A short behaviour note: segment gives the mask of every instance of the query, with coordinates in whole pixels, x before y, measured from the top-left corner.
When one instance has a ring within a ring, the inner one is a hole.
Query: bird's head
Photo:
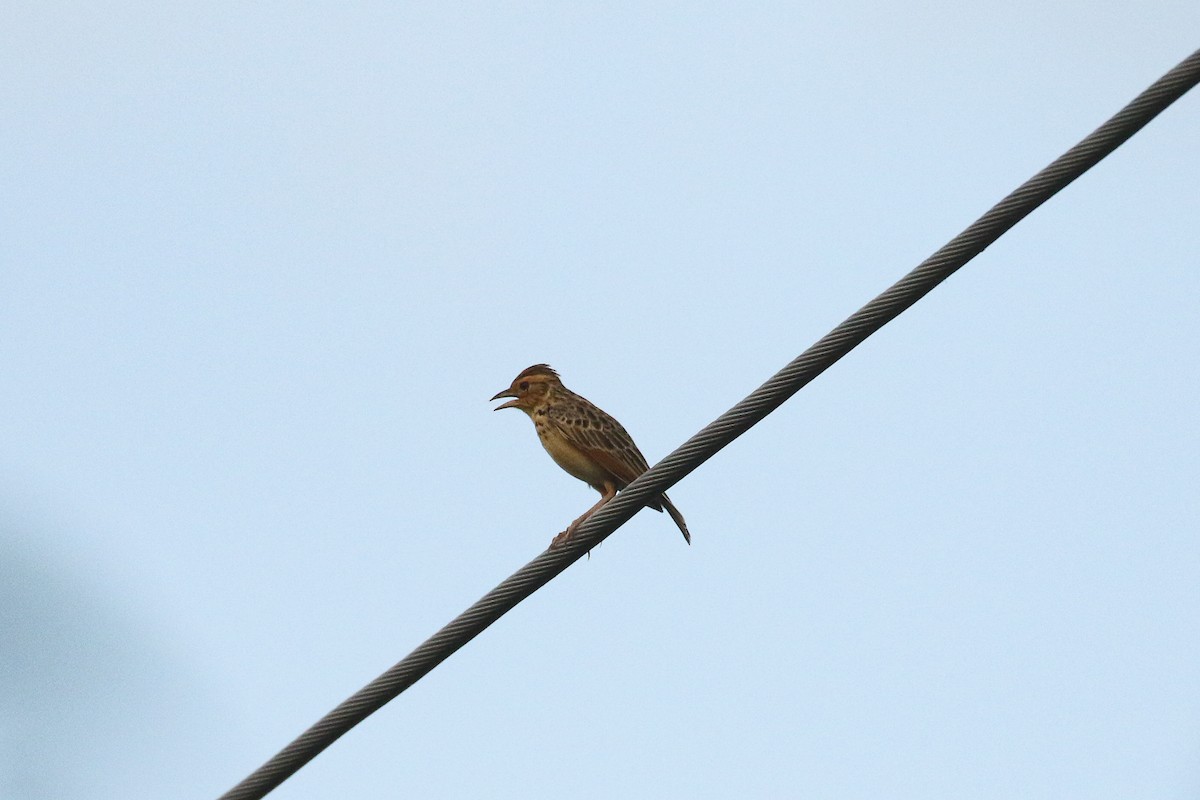
[[[514,398],[494,409],[517,408],[531,414],[533,410],[552,390],[556,386],[562,386],[558,374],[546,364],[538,364],[523,370],[512,382],[508,388],[496,394],[492,399]]]

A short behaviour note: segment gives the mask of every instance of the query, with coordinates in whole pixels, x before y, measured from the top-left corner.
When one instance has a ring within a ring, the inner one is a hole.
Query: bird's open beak
[[[511,388],[501,391],[491,398],[492,401],[502,398],[514,398],[517,396],[512,392]],[[499,410],[516,406],[518,400],[514,399],[502,404],[493,410]]]

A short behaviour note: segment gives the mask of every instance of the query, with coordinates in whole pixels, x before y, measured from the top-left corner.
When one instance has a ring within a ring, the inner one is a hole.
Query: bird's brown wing
[[[623,427],[609,415],[586,402],[572,403],[550,408],[547,416],[567,441],[612,474],[616,481],[618,489],[622,489],[648,468],[647,462]]]
[[[547,415],[549,420],[569,443],[605,469],[616,479],[619,491],[648,469],[647,461],[625,429],[613,418],[595,406],[579,398],[579,402],[549,408]],[[646,506],[660,512],[665,508],[681,531],[686,541],[690,545],[690,535],[683,516],[664,493],[658,499],[647,502]]]

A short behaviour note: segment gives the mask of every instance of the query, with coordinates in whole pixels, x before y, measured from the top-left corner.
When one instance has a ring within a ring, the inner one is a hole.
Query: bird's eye
[[[529,387],[529,383],[526,381],[524,381],[519,384],[519,390],[523,391],[527,391]]]

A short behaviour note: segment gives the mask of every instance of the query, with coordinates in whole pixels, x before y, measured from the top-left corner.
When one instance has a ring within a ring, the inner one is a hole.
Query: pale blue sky
[[[527,560],[595,496],[554,466],[519,413],[493,414],[487,399],[530,363],[544,362],[626,425],[653,463],[1106,118],[1200,44],[1200,7],[1192,0],[1133,3],[887,4],[21,4],[7,10],[0,48],[0,798],[214,798]],[[665,516],[645,513],[277,790],[276,798],[1193,797],[1200,789],[1200,425],[1200,268],[1200,96],[1193,94],[672,492],[694,535],[689,549]]]

